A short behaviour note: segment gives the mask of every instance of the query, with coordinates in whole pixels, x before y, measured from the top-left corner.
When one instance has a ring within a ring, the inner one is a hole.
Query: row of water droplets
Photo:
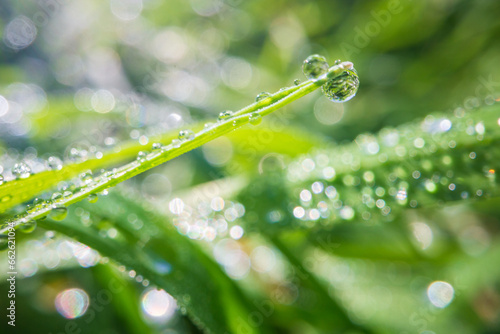
[[[120,177],[128,170],[144,163],[166,150],[180,147],[183,142],[186,142],[194,139],[195,135],[192,130],[181,130],[177,138],[173,140],[170,146],[164,146],[160,143],[152,143],[152,152],[140,151],[137,155],[136,161],[121,168],[115,168],[111,170],[102,170],[95,177],[90,170],[83,172],[76,178],[68,182],[59,183],[58,190],[48,198],[35,198],[32,203],[28,204],[24,214],[17,215],[3,223],[1,227],[3,232],[11,221],[18,221],[19,225],[19,230],[26,233],[31,233],[36,227],[36,220],[28,218],[33,215],[41,215],[40,219],[45,219],[48,214],[53,220],[61,220],[65,218],[67,214],[67,207],[62,203],[73,196],[77,196],[86,192],[113,179]],[[29,178],[32,174],[32,169],[28,163],[22,161],[12,166],[11,173],[15,179],[24,179]],[[52,155],[45,162],[46,168],[43,170],[60,170],[64,167],[62,160]],[[85,195],[90,203],[95,203],[98,198],[97,194],[91,192]],[[5,202],[10,200],[11,196],[7,195],[0,198],[0,201]],[[0,173],[0,186],[5,182],[4,177]],[[73,155],[79,154],[75,148]],[[107,189],[100,193],[107,194]]]
[[[17,215],[3,223],[0,227],[2,231],[11,226],[24,233],[31,233],[37,228],[37,221],[45,219],[47,216],[54,220],[59,221],[67,217],[68,210],[64,202],[74,195],[84,191],[95,181],[92,172],[89,170],[82,173],[76,178],[70,181],[59,183],[57,191],[51,194],[48,199],[45,193],[42,197],[35,198],[31,203],[27,204],[25,213]],[[98,199],[98,195],[94,193],[87,194],[87,200],[91,203],[95,203]],[[114,173],[110,172],[104,172],[99,177],[109,177]],[[0,244],[4,245],[5,234],[1,234]],[[108,190],[104,190],[101,194],[106,195]],[[37,215],[40,216],[35,219],[30,217]],[[16,225],[10,225],[16,221]]]
[[[323,87],[324,92],[332,101],[343,102],[352,98],[356,93],[359,82],[354,70],[347,69],[340,77],[328,81]],[[303,66],[304,73],[308,79],[317,79],[328,71],[328,65],[324,57],[316,55],[312,55],[305,60]],[[171,144],[171,148],[178,148],[185,142],[195,139],[196,135],[191,129],[180,130],[177,138],[173,139]],[[236,115],[233,111],[227,110],[222,112],[218,116],[218,123],[226,122],[234,118]],[[261,123],[263,117],[257,112],[252,112],[248,115],[250,124],[257,125]],[[256,96],[255,102],[260,102],[272,97],[272,93],[262,92]],[[160,151],[169,150],[170,147],[164,146],[160,143],[153,143],[152,148],[153,152]],[[148,156],[148,152],[142,151],[138,153],[137,160],[141,162],[145,162]],[[213,123],[206,123],[203,131],[213,131],[216,125]],[[294,84],[299,85],[301,82],[297,79]],[[233,125],[236,126],[238,122],[234,121]],[[343,77],[349,73],[349,78]],[[336,65],[341,63],[337,60]]]
[[[287,168],[290,191],[295,194],[295,201],[290,207],[291,215],[308,226],[314,226],[315,222],[319,221],[329,225],[337,220],[369,220],[376,216],[388,220],[392,219],[390,213],[397,207],[416,207],[472,198],[478,198],[494,194],[498,183],[497,172],[500,167],[498,154],[479,143],[488,138],[498,138],[500,131],[500,120],[488,113],[476,115],[455,114],[455,117],[428,116],[417,126],[409,126],[398,129],[383,129],[378,136],[370,135],[361,135],[356,138],[355,143],[331,152],[319,151],[290,164]],[[473,144],[474,149],[466,149],[465,142]],[[488,116],[487,121],[481,116]],[[280,217],[275,214],[271,217]]]
[[[13,164],[10,170],[10,174],[12,175],[11,179],[24,179],[30,177],[34,172],[33,168],[29,165],[34,165],[36,173],[37,172],[49,170],[59,170],[63,168],[63,163],[61,159],[55,156],[51,156],[45,160],[37,158],[27,158],[28,162],[24,160],[22,160]],[[8,181],[9,178],[0,173],[0,185],[1,185]],[[0,170],[3,171],[4,170],[3,166],[0,166]]]
[[[325,95],[331,100],[335,102],[344,102],[349,100],[355,96],[359,83],[358,77],[354,69],[349,68],[344,71],[341,76],[330,80],[324,84],[322,88]],[[304,74],[308,79],[315,80],[326,74],[330,68],[324,56],[316,55],[311,55],[303,62],[303,70]],[[22,161],[13,166],[11,170],[12,174],[15,179],[21,179],[29,177],[32,173],[32,169],[26,162]],[[195,135],[192,130],[186,129],[179,132],[178,138],[172,140],[172,147],[179,148],[183,141],[188,141],[194,139]],[[62,160],[55,156],[48,158],[45,164],[48,170],[60,170],[63,166]],[[228,110],[220,113],[218,117],[219,122],[227,121],[235,116],[234,112]],[[249,122],[254,125],[258,125],[262,120],[261,115],[257,112],[252,112],[249,118]],[[263,101],[266,99],[272,97],[272,93],[262,92],[256,96],[255,102]],[[78,158],[81,153],[77,148],[72,148],[69,152],[70,157],[74,159]],[[160,143],[154,143],[152,149],[155,150],[167,148]],[[146,156],[147,152],[140,152],[138,158],[139,161]],[[212,123],[206,123],[205,129],[210,129],[215,125]],[[4,181],[4,177],[0,172],[0,186]],[[294,82],[296,86],[300,84],[300,80],[296,79]],[[102,153],[97,152],[96,158],[102,157]],[[341,60],[336,60],[335,65],[341,64]]]
[[[356,71],[352,68],[352,64],[348,63],[343,63],[346,64],[346,70],[338,77],[328,80],[322,87],[324,93],[331,101],[338,102],[344,102],[353,98],[356,94],[359,84],[359,80]],[[303,63],[303,70],[304,74],[308,79],[315,80],[320,78],[328,72],[329,68],[327,61],[323,56],[315,55],[310,55]],[[191,130],[180,130],[178,137],[171,142],[173,147],[179,147],[183,141],[188,141],[194,139],[196,134]],[[222,112],[218,116],[218,122],[224,122],[230,120],[236,116],[233,111],[227,110]],[[249,123],[253,125],[257,125],[261,123],[262,117],[259,113],[254,111],[249,116]],[[273,96],[270,92],[261,92],[256,97],[255,102],[261,102]],[[213,130],[214,124],[208,122],[205,126],[205,131]],[[153,148],[161,148],[161,144],[158,143],[153,145]],[[300,80],[296,79],[294,82],[296,86],[300,84]],[[335,65],[341,64],[341,60],[336,60]]]
[[[54,193],[50,199],[44,200],[36,199],[28,206],[26,214],[14,217],[14,219],[21,219],[21,230],[29,232],[33,230],[36,225],[36,221],[28,218],[30,214],[35,214],[39,211],[44,211],[50,214],[53,219],[64,219],[68,210],[61,202],[79,192],[84,192],[106,182],[111,179],[122,176],[127,169],[136,167],[156,157],[165,151],[180,148],[183,143],[194,140],[196,135],[191,129],[180,130],[177,138],[173,139],[170,145],[165,146],[160,143],[152,143],[152,152],[140,151],[135,162],[130,164],[128,168],[122,168],[120,172],[115,169],[111,171],[102,172],[99,177],[94,178],[91,172],[85,172],[80,177],[83,181],[79,188],[73,186],[73,191],[65,189],[61,192]],[[345,102],[352,98],[356,93],[359,83],[358,78],[350,62],[343,73],[338,77],[328,80],[322,87],[324,94],[331,100],[335,102]],[[318,55],[311,55],[303,62],[303,72],[308,79],[317,80],[326,74],[329,68],[325,58]],[[13,176],[17,178],[28,178],[31,174],[31,169],[28,164],[21,162],[14,165],[12,169]],[[218,117],[218,123],[227,122],[237,116],[231,111],[222,111]],[[247,115],[250,124],[257,125],[261,123],[262,117],[258,112],[254,111]],[[54,156],[47,161],[51,169],[59,170],[63,168],[62,161]],[[256,96],[257,103],[272,97],[271,93],[263,92]],[[202,131],[214,131],[217,124],[207,123]],[[97,194],[91,193],[87,196],[92,203],[97,200]],[[0,173],[0,185],[5,181]],[[299,85],[300,83],[297,79],[294,84]],[[236,119],[232,125],[237,126]],[[338,60],[335,65],[342,64]]]
[[[104,156],[103,152],[104,148],[102,147],[81,142],[72,144],[68,147],[62,157],[55,155],[47,155],[40,156],[34,147],[27,147],[24,152],[10,147],[0,158],[0,185],[12,180],[29,178],[31,175],[45,171],[59,171],[67,164],[81,163],[90,159],[100,159]],[[112,150],[117,151],[116,147]]]

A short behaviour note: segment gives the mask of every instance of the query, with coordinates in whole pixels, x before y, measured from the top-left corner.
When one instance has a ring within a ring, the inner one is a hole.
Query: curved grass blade
[[[50,203],[43,203],[32,209],[20,218],[15,219],[12,224],[16,225],[45,217],[54,209],[64,207],[77,202],[91,195],[102,191],[132,177],[192,150],[216,138],[229,133],[259,117],[266,116],[291,102],[312,92],[322,86],[325,82],[342,74],[346,65],[342,63],[330,68],[326,74],[315,80],[309,80],[297,86],[285,88],[240,110],[229,117],[221,120],[215,124],[204,129],[184,140],[177,140],[135,161],[95,178],[90,184],[72,194]],[[3,228],[0,233],[5,233],[7,228]],[[9,201],[8,195],[1,195]]]

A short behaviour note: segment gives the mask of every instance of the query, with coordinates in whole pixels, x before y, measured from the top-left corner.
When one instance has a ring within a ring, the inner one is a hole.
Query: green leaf
[[[377,135],[359,135],[353,143],[326,150],[318,149],[290,163],[284,172],[273,170],[255,180],[242,196],[242,203],[249,203],[249,211],[255,210],[260,217],[252,222],[263,225],[260,229],[286,229],[293,228],[319,229],[332,226],[340,222],[390,222],[403,210],[423,207],[430,208],[449,202],[477,200],[499,196],[500,150],[500,124],[500,108],[498,104],[459,116],[442,114],[431,115],[420,121],[394,129],[384,129]],[[269,214],[274,211],[280,212],[280,221],[269,224]],[[252,202],[250,198],[263,198],[265,203]]]
[[[252,333],[261,333],[267,331],[265,323],[258,330],[248,323],[248,316],[254,308],[233,281],[222,272],[221,268],[208,257],[195,243],[178,233],[171,223],[134,201],[115,193],[95,204],[83,203],[71,209],[64,222],[48,219],[40,221],[39,225],[45,228],[57,231],[89,246],[106,256],[145,277],[153,284],[164,289],[176,299],[181,308],[186,310],[192,321],[207,333]],[[95,223],[87,227],[83,224],[77,210],[92,210],[91,220]],[[107,236],[106,231],[111,228],[117,229],[117,235],[112,238]],[[138,228],[136,219],[144,222],[144,227]],[[128,219],[131,214],[136,220]],[[212,305],[207,310],[206,305]]]

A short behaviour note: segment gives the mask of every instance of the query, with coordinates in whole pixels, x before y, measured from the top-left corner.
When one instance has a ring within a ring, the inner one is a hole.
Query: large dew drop
[[[306,59],[303,63],[302,69],[305,76],[309,79],[316,79],[327,72],[329,68],[326,58],[320,55],[315,54],[308,57]]]
[[[255,112],[251,114],[249,120],[250,124],[254,125],[258,125],[259,124],[262,122],[262,117],[259,113]]]
[[[96,194],[90,194],[87,198],[88,202],[92,203],[96,203],[98,200],[98,195]]]
[[[63,205],[59,204],[54,204],[50,213],[50,218],[51,218],[58,221],[62,220],[67,217],[68,209]]]
[[[356,94],[359,86],[359,78],[355,70],[347,69],[341,75],[326,82],[322,87],[323,92],[327,98],[334,102],[338,102],[340,103],[348,101],[353,98]]]
[[[91,183],[92,181],[92,172],[89,170],[80,174],[80,179],[84,185],[87,185]]]
[[[269,92],[261,92],[261,93],[257,95],[255,101],[258,102],[266,99],[272,96],[271,95]]]
[[[19,226],[19,230],[24,233],[31,233],[35,230],[37,225],[35,220],[30,220],[20,225]]]

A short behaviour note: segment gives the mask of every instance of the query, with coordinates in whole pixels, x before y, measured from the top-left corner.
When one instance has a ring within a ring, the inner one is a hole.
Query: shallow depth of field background
[[[213,122],[222,110],[236,110],[252,103],[258,93],[292,85],[295,79],[305,80],[301,70],[302,61],[310,54],[323,54],[332,65],[336,59],[353,62],[361,80],[357,97],[344,104],[331,103],[317,91],[263,120],[261,126],[286,135],[261,140],[260,154],[250,156],[235,143],[244,139],[229,135],[121,184],[119,188],[137,199],[176,215],[180,199],[189,196],[192,187],[225,177],[237,183],[257,175],[263,152],[284,154],[286,162],[316,146],[349,143],[360,134],[400,125],[434,112],[463,113],[495,100],[500,89],[500,2],[492,0],[477,1],[445,0],[342,1],[150,0],[73,1],[69,0],[1,1],[0,7],[0,172],[6,180],[12,179],[11,167],[22,159],[29,161],[33,172],[44,170],[46,157],[56,155],[63,161],[79,158],[110,150],[118,144],[132,139],[147,144],[150,137],[170,130],[187,128],[197,121]],[[98,254],[40,228],[29,235],[18,235],[17,333],[63,333],[69,319],[75,318],[83,333],[132,333],[139,329],[153,333],[197,333],[196,327],[184,316],[170,296],[135,278],[135,273],[104,262]],[[444,305],[432,301],[425,287],[440,279],[440,262],[409,264],[397,259],[371,259],[357,256],[356,250],[335,259],[336,274],[325,280],[341,292],[342,305],[353,321],[371,327],[375,333],[444,333],[453,325],[453,333],[497,333],[500,329],[500,277],[486,282],[474,291],[465,286],[453,286],[453,301]],[[228,275],[249,292],[257,284],[272,297],[275,287],[288,286],[285,297],[273,302],[289,305],[308,298],[287,285],[287,267],[277,250],[265,245],[258,235],[248,236],[237,219],[245,220],[245,201],[230,203],[215,194],[208,202],[208,210],[225,213],[228,230],[215,238],[196,241],[217,258],[233,247],[243,247],[242,262],[228,269]],[[476,206],[458,206],[430,221],[413,220],[412,243],[423,251],[436,246],[429,256],[457,259],[456,267],[466,270],[460,263],[478,259],[498,244],[498,205],[493,200]],[[109,301],[96,300],[112,276],[125,281],[127,292]],[[324,333],[298,314],[293,325],[280,324],[284,333]],[[441,238],[452,238],[457,245],[452,254],[439,254],[439,244],[431,246]],[[70,301],[64,301],[64,291],[70,292]],[[499,264],[485,263],[484,271]],[[1,310],[6,306],[3,295],[0,299]],[[463,229],[451,234],[455,225]],[[2,292],[6,286],[2,271]],[[0,328],[8,330],[2,318]],[[200,236],[185,234],[195,240]],[[88,312],[96,313],[91,321]]]

